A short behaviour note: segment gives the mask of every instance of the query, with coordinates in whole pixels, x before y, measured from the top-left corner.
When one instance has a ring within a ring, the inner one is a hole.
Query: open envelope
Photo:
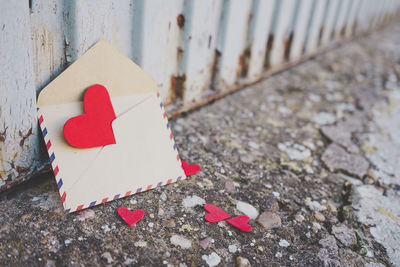
[[[41,91],[37,101],[39,121],[63,204],[67,213],[76,211],[127,196],[186,178],[181,163],[165,113],[158,94],[156,82],[146,73],[132,61],[107,42],[102,40],[95,45]],[[72,117],[84,114],[83,103],[83,96],[87,88],[95,84],[100,84],[107,88],[115,112],[116,118],[112,123],[116,144],[86,149],[71,147],[63,136],[63,127],[66,121]]]

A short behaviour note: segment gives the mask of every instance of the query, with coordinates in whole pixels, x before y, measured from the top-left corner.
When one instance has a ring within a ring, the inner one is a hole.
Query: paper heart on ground
[[[248,223],[250,219],[249,217],[244,215],[240,215],[230,219],[226,220],[226,222],[244,232],[251,232],[252,228]]]
[[[182,167],[184,170],[186,176],[189,176],[197,173],[201,170],[201,166],[197,165],[198,164],[193,164],[191,165],[185,161],[182,160],[181,163],[182,163]]]
[[[97,84],[88,88],[84,96],[83,106],[85,114],[70,118],[64,125],[63,131],[65,139],[71,146],[81,148],[91,148],[114,144],[116,143],[112,126],[112,122],[116,117],[107,89],[101,85]]]
[[[222,221],[232,216],[230,216],[230,215],[217,207],[211,204],[204,204],[204,209],[208,212],[204,217],[205,220],[211,223]]]
[[[121,207],[117,209],[117,212],[122,219],[131,227],[141,220],[144,216],[145,215],[145,211],[141,209],[139,209],[132,211],[125,207]]]

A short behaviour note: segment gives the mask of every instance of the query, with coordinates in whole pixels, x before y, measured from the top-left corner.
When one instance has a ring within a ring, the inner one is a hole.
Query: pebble
[[[163,202],[167,201],[167,195],[163,192],[160,196],[160,198]]]
[[[225,188],[228,192],[232,193],[236,192],[236,189],[234,184],[232,180],[227,180],[225,183]]]
[[[280,193],[278,192],[274,192],[276,191],[272,192],[272,193],[276,198],[280,197]]]
[[[204,199],[199,197],[200,196],[194,195],[193,196],[189,196],[184,199],[183,198],[182,205],[186,208],[192,208],[199,205],[202,206],[206,203]]]
[[[255,219],[258,217],[259,213],[259,212],[255,207],[248,203],[240,201],[238,201],[236,205],[236,208],[241,212],[248,216],[251,219]]]
[[[84,221],[88,219],[94,218],[96,214],[95,213],[92,209],[87,209],[79,213],[76,217],[77,220],[80,221]]]
[[[336,225],[332,226],[332,233],[341,243],[347,247],[357,243],[357,239],[355,234],[353,230],[342,224],[338,225]]]
[[[295,220],[298,222],[303,222],[305,220],[304,216],[300,214],[296,214],[295,216]]]
[[[209,255],[202,255],[202,259],[211,267],[216,266],[220,263],[221,259],[219,255],[217,253],[213,252]]]
[[[192,244],[192,241],[183,236],[179,235],[173,235],[170,239],[171,243],[174,245],[179,246],[183,249],[187,249],[191,248]]]
[[[314,215],[315,219],[320,222],[324,222],[325,221],[325,217],[322,213],[318,212],[317,211]]]
[[[278,145],[278,149],[281,151],[286,153],[291,160],[303,160],[307,158],[311,157],[311,151],[306,147],[302,145],[298,144],[292,144],[289,142],[285,142],[283,143],[279,143]]]
[[[206,238],[202,240],[199,242],[201,247],[204,249],[207,249],[212,242],[211,243],[212,239],[211,237],[206,237]]]
[[[172,228],[176,226],[175,222],[173,221],[175,220],[169,219],[167,221],[166,219],[163,223],[163,227],[164,226],[168,228]]]
[[[228,251],[231,253],[235,253],[237,250],[237,246],[235,245],[229,245],[228,247]]]
[[[113,261],[113,259],[110,253],[111,252],[103,252],[105,253],[101,254],[101,258],[107,261],[107,263],[112,263]]]
[[[258,223],[259,223],[265,228],[270,229],[281,226],[281,218],[277,214],[272,212],[266,211],[261,214],[258,219]]]
[[[147,246],[147,242],[142,240],[135,242],[134,245],[136,247],[141,247],[142,248]]]
[[[275,255],[275,257],[280,258],[282,257],[282,253],[281,252],[277,252]]]
[[[326,210],[326,207],[320,204],[319,202],[315,201],[311,201],[310,197],[309,199],[308,197],[305,201],[305,203],[311,211],[321,211]]]
[[[317,114],[312,118],[312,121],[320,125],[325,125],[334,123],[336,120],[335,116],[333,114],[326,112],[321,112]]]
[[[236,260],[236,265],[239,267],[251,267],[251,265],[248,259],[243,257],[237,257]]]
[[[312,228],[314,232],[319,232],[317,231],[321,230],[321,225],[319,223],[315,222],[313,222],[312,227]]]
[[[288,241],[284,239],[280,239],[279,244],[279,246],[283,247],[287,247],[290,246],[289,242]]]

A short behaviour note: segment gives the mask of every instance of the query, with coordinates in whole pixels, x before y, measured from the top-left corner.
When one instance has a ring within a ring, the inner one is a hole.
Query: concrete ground
[[[266,266],[296,265],[303,266],[400,266],[400,128],[400,24],[396,24],[323,55],[172,121],[172,127],[182,159],[201,165],[204,170],[186,180],[69,215],[64,214],[54,179],[51,175],[42,176],[0,195],[0,265],[43,266],[107,265],[114,266],[134,265],[141,266],[226,266]],[[246,214],[251,217],[252,233],[242,233],[226,223],[211,224],[204,221],[203,203],[212,203],[234,215]],[[146,217],[131,229],[117,216],[116,209],[122,205],[132,209],[145,209]]]

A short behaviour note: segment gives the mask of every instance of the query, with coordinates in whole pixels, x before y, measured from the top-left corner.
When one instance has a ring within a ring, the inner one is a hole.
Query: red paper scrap
[[[145,215],[145,211],[141,209],[139,209],[132,211],[125,207],[121,207],[117,209],[117,211],[118,215],[131,227],[141,220],[144,216]]]
[[[251,232],[252,228],[248,223],[250,219],[248,216],[244,215],[240,215],[230,219],[226,220],[226,222],[244,232]]]
[[[191,165],[185,161],[182,160],[182,166],[184,170],[186,176],[190,176],[197,173],[201,170],[201,166],[197,165],[198,164],[193,164]]]
[[[211,204],[204,204],[204,209],[209,212],[204,216],[204,218],[205,220],[211,223],[219,222],[231,217],[229,214],[215,206]]]

